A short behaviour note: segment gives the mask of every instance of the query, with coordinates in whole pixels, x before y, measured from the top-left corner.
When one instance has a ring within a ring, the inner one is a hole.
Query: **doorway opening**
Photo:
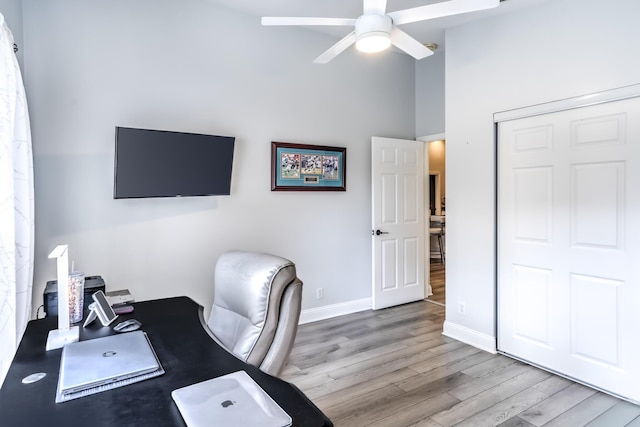
[[[428,301],[444,306],[446,302],[445,294],[446,276],[446,220],[445,167],[445,149],[446,145],[444,139],[438,139],[427,142],[428,164],[425,168],[428,173],[428,180],[426,186],[428,206],[425,206],[426,222],[428,226],[426,239],[427,243],[427,260],[429,267]]]

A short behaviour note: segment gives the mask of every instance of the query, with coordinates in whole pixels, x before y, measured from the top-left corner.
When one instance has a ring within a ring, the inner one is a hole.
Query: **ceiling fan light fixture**
[[[364,34],[357,39],[356,43],[356,47],[359,51],[367,53],[374,53],[382,51],[390,47],[391,43],[390,36],[387,32],[379,32],[375,31]]]
[[[357,19],[355,24],[356,40],[356,49],[362,52],[373,53],[382,51],[390,47],[391,43],[390,35],[392,28],[392,23],[391,18],[385,15],[365,14]]]
[[[392,45],[417,60],[421,60],[433,54],[437,47],[434,43],[423,44],[397,27],[401,25],[483,10],[497,7],[502,0],[436,0],[432,0],[426,5],[388,12],[386,10],[388,0],[363,0],[363,14],[356,19],[348,18],[288,17],[262,17],[262,25],[333,26],[355,26],[355,31],[350,32],[313,61],[314,63],[325,64],[354,44],[359,51],[371,53],[383,51]]]

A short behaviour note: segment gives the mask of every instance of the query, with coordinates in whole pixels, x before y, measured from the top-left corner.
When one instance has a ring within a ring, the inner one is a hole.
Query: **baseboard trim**
[[[372,308],[372,302],[371,298],[364,298],[362,299],[349,301],[341,303],[314,308],[302,310],[300,316],[299,324],[304,324],[348,314],[368,310]]]
[[[492,336],[485,334],[479,332],[464,326],[453,323],[445,320],[443,330],[443,335],[465,343],[496,355],[497,351],[496,338]]]

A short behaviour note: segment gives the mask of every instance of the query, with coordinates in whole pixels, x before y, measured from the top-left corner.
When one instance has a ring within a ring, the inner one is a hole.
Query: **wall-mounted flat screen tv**
[[[115,166],[114,199],[132,198],[175,197],[219,195],[230,195],[232,167],[235,137],[121,127],[115,127]]]

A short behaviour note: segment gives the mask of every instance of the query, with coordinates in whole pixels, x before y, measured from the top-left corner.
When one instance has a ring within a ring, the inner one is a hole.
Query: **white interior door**
[[[498,134],[498,344],[499,350],[631,400],[640,401],[640,345],[637,329],[640,325],[640,135],[640,97],[499,123]]]
[[[424,282],[425,249],[424,202],[424,142],[414,141],[372,137],[372,204],[373,276],[372,304],[374,309],[378,309],[423,299],[425,295]]]

